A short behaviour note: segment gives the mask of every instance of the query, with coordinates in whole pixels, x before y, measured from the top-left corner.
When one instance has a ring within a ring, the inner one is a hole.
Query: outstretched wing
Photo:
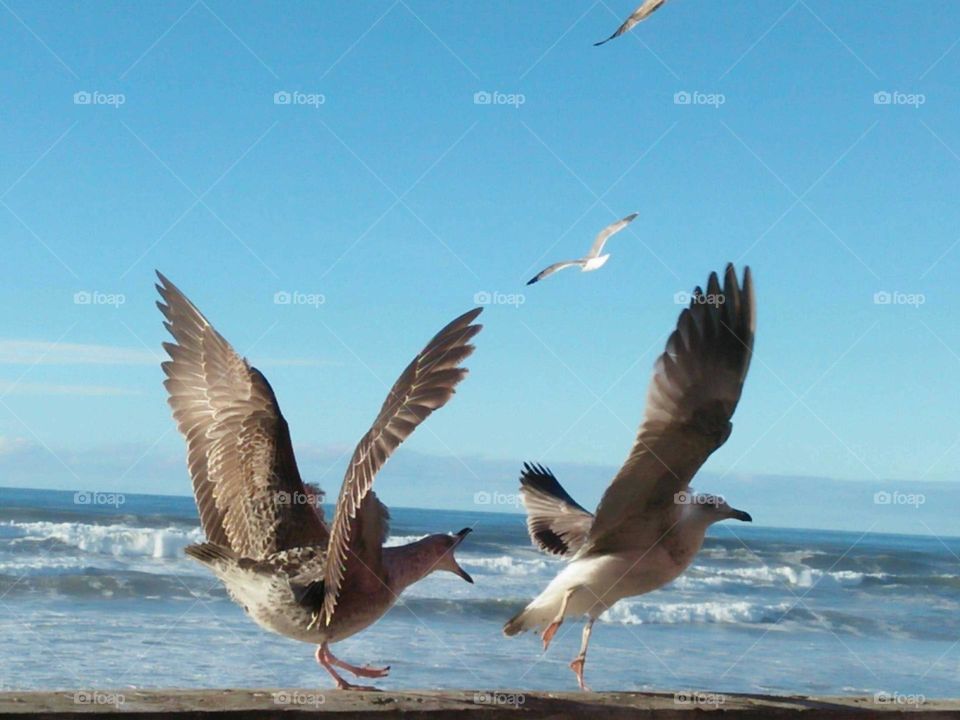
[[[609,238],[623,229],[638,216],[638,213],[632,213],[624,218],[609,225],[599,232],[586,257],[590,258],[599,256],[606,242]]]
[[[560,556],[573,556],[580,548],[586,539],[594,520],[593,515],[577,503],[563,488],[550,470],[542,466],[525,463],[521,476],[521,496],[527,511],[527,526],[532,542],[544,552]]]
[[[750,270],[745,268],[742,291],[732,264],[727,266],[722,290],[715,272],[710,275],[706,293],[697,287],[689,307],[684,309],[663,353],[657,360],[648,392],[644,418],[630,455],[601,499],[584,553],[606,552],[656,541],[670,526],[677,493],[684,491],[707,457],[724,443],[732,430],[731,418],[739,401],[752,354],[755,329],[755,301]]]
[[[550,265],[528,281],[526,284],[531,285],[551,275],[560,270],[576,265],[581,265],[583,261],[577,260],[571,260],[567,261],[563,261]]]
[[[483,308],[477,308],[457,318],[440,331],[406,368],[390,391],[374,423],[358,444],[351,459],[339,496],[333,519],[328,555],[324,576],[325,588],[324,611],[327,625],[332,619],[351,546],[351,530],[359,508],[370,491],[376,474],[396,448],[435,410],[446,404],[453,394],[455,387],[468,372],[459,365],[475,350],[470,341],[483,326],[472,324]],[[365,521],[365,531],[372,534],[375,530]]]
[[[666,0],[645,0],[611,36],[601,41],[593,44],[599,46],[628,32],[639,23],[646,19],[666,2]]]
[[[157,304],[166,319],[164,324],[176,342],[163,344],[171,359],[162,364],[170,403],[177,426],[187,441],[188,463],[202,526],[208,541],[229,548],[242,557],[261,559],[282,549],[327,543],[327,531],[323,523],[319,489],[306,489],[300,478],[288,430],[274,394],[265,377],[240,356],[172,282],[159,273],[160,284],[156,286],[163,300]]]

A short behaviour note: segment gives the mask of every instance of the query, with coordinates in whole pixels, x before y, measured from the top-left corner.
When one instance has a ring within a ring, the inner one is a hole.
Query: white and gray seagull
[[[389,513],[372,490],[374,478],[391,454],[431,413],[446,404],[468,371],[460,365],[475,349],[470,341],[482,327],[473,323],[481,309],[467,312],[444,327],[410,363],[391,389],[369,431],[360,440],[349,463],[331,523],[325,522],[320,490],[301,481],[288,428],[273,391],[263,374],[241,357],[176,286],[159,273],[160,308],[175,342],[163,344],[171,359],[163,363],[170,406],[179,429],[186,439],[194,494],[206,542],[186,547],[185,552],[211,569],[222,580],[229,594],[263,629],[317,645],[316,658],[342,689],[369,689],[346,682],[334,668],[341,668],[359,677],[384,677],[390,668],[357,667],[335,657],[328,647],[372,625],[387,612],[404,589],[436,570],[449,571],[472,583],[472,578],[458,565],[453,553],[471,529],[452,534],[435,534],[399,547],[382,547],[389,533]]]
[[[628,32],[639,23],[645,20],[652,14],[666,3],[668,0],[645,0],[628,18],[611,36],[601,41],[593,44],[599,46]]]
[[[694,494],[689,483],[707,458],[727,440],[751,359],[755,329],[755,301],[750,269],[744,271],[742,289],[732,265],[727,266],[722,289],[716,273],[711,273],[705,293],[698,286],[655,365],[642,422],[628,458],[604,494],[594,516],[573,500],[547,468],[526,463],[521,478],[521,494],[527,510],[527,526],[533,543],[542,550],[570,561],[539,595],[505,625],[504,632],[508,637],[526,630],[541,631],[545,650],[565,618],[587,617],[579,654],[571,664],[581,689],[587,689],[583,677],[587,649],[594,620],[621,599],[650,592],[674,580],[693,562],[710,524],[728,518],[751,522],[750,514],[730,507],[720,496]]]
[[[584,257],[574,260],[563,261],[550,265],[528,281],[526,285],[531,285],[551,275],[560,270],[573,266],[580,266],[583,273],[596,270],[603,266],[609,258],[609,254],[601,255],[605,244],[609,238],[622,230],[637,217],[639,213],[633,213],[609,225],[598,233],[589,251]]]

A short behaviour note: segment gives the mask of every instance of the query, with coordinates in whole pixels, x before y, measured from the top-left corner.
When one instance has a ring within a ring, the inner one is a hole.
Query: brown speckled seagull
[[[459,365],[475,350],[470,341],[482,327],[473,323],[482,310],[474,309],[446,325],[409,364],[391,389],[370,430],[362,437],[351,458],[329,528],[324,519],[321,491],[301,481],[287,425],[266,377],[242,358],[178,289],[159,272],[160,307],[175,343],[163,343],[171,359],[162,364],[174,418],[187,443],[189,468],[201,523],[208,542],[186,547],[186,553],[210,568],[223,582],[229,594],[261,627],[291,638],[317,644],[316,658],[342,689],[372,689],[346,682],[336,668],[367,678],[385,677],[390,668],[357,667],[335,657],[328,647],[371,625],[387,612],[404,589],[436,570],[446,570],[474,582],[455,560],[453,552],[470,530],[466,528],[455,534],[434,534],[404,546],[384,548],[390,514],[371,489],[375,476],[391,454],[432,412],[446,404],[468,371]]]

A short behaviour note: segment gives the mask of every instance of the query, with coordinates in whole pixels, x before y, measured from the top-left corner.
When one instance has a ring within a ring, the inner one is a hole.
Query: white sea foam
[[[203,534],[200,528],[188,530],[173,527],[165,528],[148,528],[123,525],[102,525],[78,523],[31,522],[24,523],[10,522],[3,524],[23,535],[11,541],[19,545],[40,540],[53,539],[89,554],[110,556],[114,558],[146,558],[161,559],[178,558],[182,556],[184,547],[190,544],[203,541]]]
[[[488,570],[493,574],[502,574],[513,577],[520,576],[527,576],[542,571],[548,567],[547,561],[540,559],[520,559],[513,556],[503,555],[492,557],[465,557],[461,559],[461,564],[466,567]]]
[[[712,623],[735,624],[745,624],[772,621],[778,618],[792,606],[788,602],[775,605],[765,605],[742,601],[725,602],[717,601],[654,604],[637,601],[622,601],[601,616],[604,621],[629,625],[642,624]]]

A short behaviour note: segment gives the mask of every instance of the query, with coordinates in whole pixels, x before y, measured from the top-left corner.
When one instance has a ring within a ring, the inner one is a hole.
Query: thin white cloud
[[[77,384],[63,384],[16,382],[0,380],[0,395],[44,395],[69,396],[112,396],[139,395],[141,391],[112,386]]]
[[[20,365],[134,365],[155,364],[162,359],[160,350],[155,354],[142,348],[89,344],[68,343],[30,340],[0,339],[0,364]]]

